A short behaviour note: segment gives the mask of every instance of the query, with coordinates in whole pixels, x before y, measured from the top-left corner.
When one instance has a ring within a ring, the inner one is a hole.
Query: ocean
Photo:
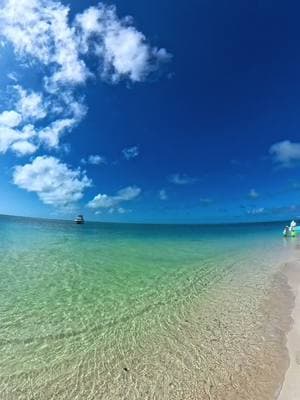
[[[77,226],[73,222],[1,216],[0,224],[0,400],[96,399],[185,400],[193,399],[248,400],[275,399],[288,363],[285,334],[291,323],[290,313],[293,298],[281,269],[283,264],[292,257],[298,238],[287,240],[282,237],[282,223],[222,225],[152,225],[92,223]]]

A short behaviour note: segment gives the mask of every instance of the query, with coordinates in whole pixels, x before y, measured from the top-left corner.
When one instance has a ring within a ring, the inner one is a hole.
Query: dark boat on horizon
[[[75,224],[84,224],[85,220],[84,222],[84,218],[83,215],[78,215],[74,220]]]

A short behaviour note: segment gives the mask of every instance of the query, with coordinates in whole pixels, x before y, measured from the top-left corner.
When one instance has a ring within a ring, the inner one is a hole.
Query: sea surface
[[[6,400],[91,399],[124,400],[195,400],[216,399],[255,400],[274,399],[282,381],[288,360],[285,344],[285,333],[291,323],[290,314],[293,299],[281,270],[282,264],[292,257],[293,247],[297,246],[297,239],[285,240],[281,236],[282,224],[277,223],[209,226],[199,225],[140,225],[89,223],[78,225],[69,222],[1,216],[0,224],[0,400]]]

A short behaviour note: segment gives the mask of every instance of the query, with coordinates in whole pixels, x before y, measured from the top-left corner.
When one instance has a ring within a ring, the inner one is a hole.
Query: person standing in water
[[[295,230],[295,229],[297,225],[295,221],[293,220],[290,224],[290,229],[291,231]]]

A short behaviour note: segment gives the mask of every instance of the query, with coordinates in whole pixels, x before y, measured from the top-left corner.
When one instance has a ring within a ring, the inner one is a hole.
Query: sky
[[[224,1],[192,0],[188,2],[163,0],[140,1],[136,0],[117,0],[113,2],[48,0],[0,0],[0,214],[70,219],[80,213],[88,220],[122,222],[187,223],[249,222],[300,218],[300,33],[299,26],[300,4],[295,1]]]

